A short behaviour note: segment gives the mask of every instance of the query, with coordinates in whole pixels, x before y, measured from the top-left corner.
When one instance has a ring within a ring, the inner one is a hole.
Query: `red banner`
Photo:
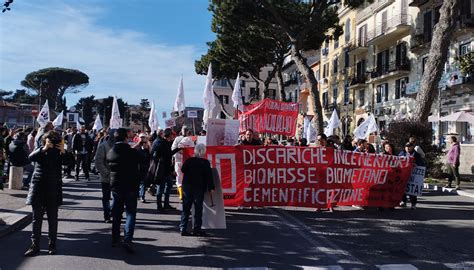
[[[393,207],[398,205],[403,195],[412,171],[413,158],[384,155],[369,154],[318,147],[270,147],[248,146],[220,146],[216,147],[207,147],[207,156],[213,167],[219,171],[226,206],[291,206],[321,208],[325,208],[331,205],[350,205],[384,207]],[[185,158],[191,156],[193,149],[184,149]]]
[[[296,131],[296,124],[298,115],[299,107],[298,103],[281,102],[279,101],[269,99],[265,99],[258,103],[247,106],[244,107],[244,112],[239,114],[240,128],[240,132],[243,132],[249,128],[260,133],[266,133],[279,134],[289,136],[294,136]]]

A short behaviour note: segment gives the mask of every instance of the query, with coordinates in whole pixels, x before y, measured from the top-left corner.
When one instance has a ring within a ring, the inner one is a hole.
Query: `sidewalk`
[[[5,235],[22,227],[27,224],[31,221],[31,206],[27,206],[25,203],[28,190],[12,190],[8,189],[8,185],[9,184],[5,183],[4,190],[0,192],[0,237]]]
[[[449,181],[445,180],[438,179],[430,183],[425,183],[424,188],[436,191],[450,193],[468,197],[473,198],[474,198],[474,182],[471,180],[463,180],[467,178],[461,178],[463,179],[461,182],[460,186],[461,190],[457,190],[454,188],[445,188]],[[454,186],[455,184],[456,183],[451,184]]]

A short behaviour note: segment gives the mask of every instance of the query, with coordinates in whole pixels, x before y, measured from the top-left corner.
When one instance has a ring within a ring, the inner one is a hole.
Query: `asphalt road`
[[[208,237],[183,237],[178,233],[179,211],[173,211],[163,214],[157,214],[155,201],[147,194],[150,204],[139,203],[134,241],[136,253],[130,256],[123,248],[111,248],[111,225],[103,222],[102,217],[100,183],[94,180],[90,182],[71,182],[64,185],[65,201],[59,212],[58,254],[53,256],[47,255],[47,233],[43,233],[41,255],[26,259],[23,254],[30,244],[31,225],[0,239],[0,269],[146,269],[233,268],[320,269],[377,269],[377,266],[395,264],[402,269],[413,267],[420,269],[474,269],[474,199],[460,196],[453,196],[428,193],[420,199],[418,210],[402,209],[380,212],[375,209],[361,210],[349,207],[336,208],[334,212],[317,212],[311,209],[296,208],[226,209],[227,229],[209,231]],[[173,205],[178,206],[177,197],[173,196]],[[47,222],[43,222],[43,232],[47,232]]]

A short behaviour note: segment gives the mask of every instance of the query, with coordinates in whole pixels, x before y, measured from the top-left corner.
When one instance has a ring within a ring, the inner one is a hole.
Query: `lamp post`
[[[349,105],[352,105],[352,102],[350,101],[344,104],[344,105],[346,109],[345,120],[345,129],[344,136],[347,136],[348,132],[348,128],[349,112]]]

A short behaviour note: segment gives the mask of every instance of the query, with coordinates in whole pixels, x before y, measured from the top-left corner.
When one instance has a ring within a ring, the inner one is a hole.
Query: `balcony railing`
[[[359,84],[365,84],[367,80],[367,76],[365,74],[363,75],[354,76],[351,80],[350,85],[351,86]]]
[[[371,79],[377,78],[389,73],[397,71],[410,71],[410,62],[408,61],[401,61],[401,62],[397,64],[396,61],[392,61],[387,65],[383,65],[378,67],[373,71],[369,74],[371,74]]]
[[[394,2],[396,0],[380,0],[376,1],[372,1],[374,2],[356,14],[356,22],[358,23],[375,13],[386,6]]]
[[[406,14],[398,14],[383,22],[377,25],[378,26],[371,30],[373,31],[368,32],[368,41],[370,41],[377,37],[378,37],[385,34],[389,31],[401,25],[409,25],[409,21],[410,15]]]
[[[298,82],[297,78],[295,77],[291,77],[287,80],[285,80],[283,85],[285,86],[283,87],[286,87],[292,84],[297,84]]]

